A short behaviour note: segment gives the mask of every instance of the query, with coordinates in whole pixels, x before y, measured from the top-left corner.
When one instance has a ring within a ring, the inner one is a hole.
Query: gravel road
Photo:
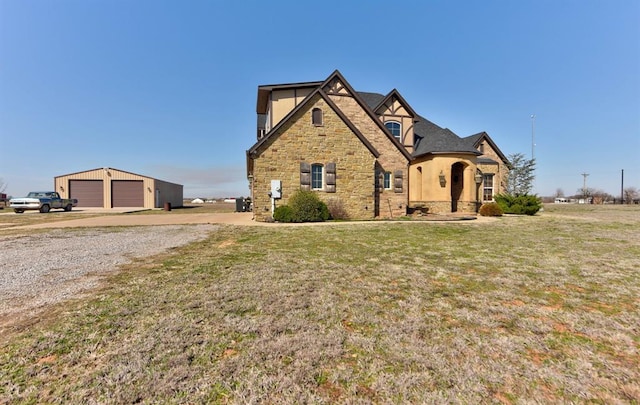
[[[133,259],[151,255],[204,238],[219,226],[204,224],[200,225],[178,225],[146,226],[114,229],[102,228],[58,229],[26,236],[7,237],[0,239],[0,332],[19,321],[33,316],[50,305],[78,296],[98,285],[101,277]]]

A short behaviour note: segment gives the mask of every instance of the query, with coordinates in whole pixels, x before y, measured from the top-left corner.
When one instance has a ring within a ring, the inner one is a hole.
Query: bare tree
[[[555,193],[554,197],[565,197],[564,192],[562,188],[557,188]]]
[[[639,198],[640,196],[640,191],[635,187],[629,187],[624,189],[624,200],[627,204],[631,204],[635,200]]]
[[[600,189],[591,189],[590,192],[591,197],[592,195],[593,203],[596,204],[603,204],[613,198],[612,197],[609,193],[608,193]]]
[[[4,193],[4,192],[6,189],[8,184],[4,182],[4,179],[2,178],[0,178],[0,193]]]

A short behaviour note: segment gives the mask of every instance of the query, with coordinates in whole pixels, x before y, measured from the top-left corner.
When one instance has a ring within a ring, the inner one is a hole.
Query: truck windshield
[[[29,192],[27,196],[27,197],[34,198],[42,198],[47,197],[47,194],[49,193],[39,192]]]

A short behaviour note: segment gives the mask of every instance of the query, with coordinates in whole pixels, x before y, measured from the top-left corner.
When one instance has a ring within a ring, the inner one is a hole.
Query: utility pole
[[[531,114],[532,125],[532,129],[531,127],[532,132],[532,136],[531,155],[531,161],[534,162],[535,160],[535,114]],[[532,188],[531,189],[533,193],[535,189],[535,176],[534,176],[531,184]]]
[[[586,200],[586,194],[587,190],[586,185],[586,180],[589,175],[588,173],[582,173],[583,179],[583,196]]]
[[[532,160],[535,159],[535,114],[533,114],[531,115],[532,125],[532,135],[531,154],[531,158]]]
[[[624,204],[624,169],[622,169],[621,172],[621,204]]]

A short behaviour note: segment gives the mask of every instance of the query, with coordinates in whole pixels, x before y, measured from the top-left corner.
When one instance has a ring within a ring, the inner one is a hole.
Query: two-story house
[[[418,115],[395,89],[386,95],[356,92],[339,72],[335,71],[325,81],[258,86],[257,112],[258,116],[257,141],[247,152],[247,170],[256,221],[270,220],[274,206],[287,203],[288,198],[298,189],[314,190],[327,204],[334,218],[357,219],[392,218],[402,216],[416,209],[433,213],[476,212],[480,202],[498,192],[508,169],[508,161],[485,132],[462,139],[448,129],[440,127]]]

